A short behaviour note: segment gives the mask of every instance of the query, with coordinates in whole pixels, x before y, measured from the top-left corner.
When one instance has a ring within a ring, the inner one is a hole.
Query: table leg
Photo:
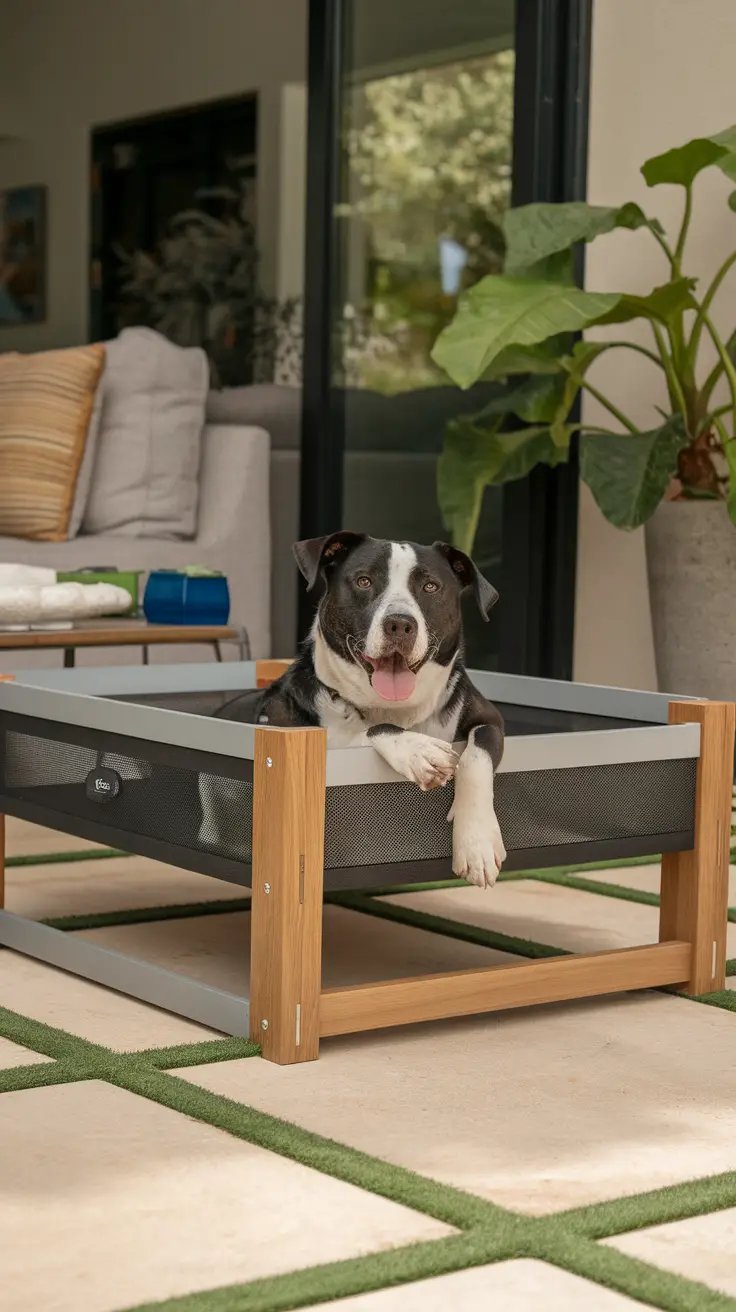
[[[220,643],[217,639],[213,643],[216,659],[218,662],[222,662],[222,653]]]
[[[75,668],[75,647],[66,647],[64,650],[64,668]]]
[[[149,665],[149,649],[148,645],[144,644],[142,648],[142,660],[144,665]]]

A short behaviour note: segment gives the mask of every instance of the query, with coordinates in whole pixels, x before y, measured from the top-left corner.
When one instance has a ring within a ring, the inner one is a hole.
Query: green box
[[[57,582],[76,582],[84,584],[107,583],[120,587],[128,591],[131,597],[131,605],[130,610],[136,611],[139,604],[139,580],[144,571],[98,571],[90,569],[66,572],[57,572]]]

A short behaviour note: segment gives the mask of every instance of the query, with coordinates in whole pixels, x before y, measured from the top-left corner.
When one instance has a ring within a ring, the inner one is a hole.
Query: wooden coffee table
[[[172,625],[150,624],[143,619],[111,619],[79,621],[71,628],[60,630],[44,630],[17,632],[0,632],[0,651],[49,649],[62,650],[64,654],[64,668],[74,668],[77,648],[141,646],[143,653],[143,663],[148,664],[149,647],[155,645],[188,644],[202,643],[212,646],[217,660],[222,661],[221,642],[235,642],[238,646],[240,660],[250,659],[250,646],[247,632],[243,627],[223,625]]]

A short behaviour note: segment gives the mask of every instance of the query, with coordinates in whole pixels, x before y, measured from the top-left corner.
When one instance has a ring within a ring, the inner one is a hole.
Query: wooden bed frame
[[[699,723],[702,732],[697,774],[694,849],[665,854],[662,865],[659,942],[651,945],[481,969],[472,969],[324,990],[321,985],[322,925],[327,742],[325,729],[257,728],[254,764],[251,1001],[251,1037],[261,1044],[264,1057],[281,1065],[317,1059],[321,1037],[650,987],[670,986],[691,996],[721,989],[725,986],[727,910],[736,707],[732,702],[670,702],[670,724]],[[266,687],[290,662],[257,662],[258,684]]]

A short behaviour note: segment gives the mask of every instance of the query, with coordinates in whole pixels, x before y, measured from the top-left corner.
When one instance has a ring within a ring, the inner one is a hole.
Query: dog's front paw
[[[499,872],[506,858],[506,851],[496,816],[493,812],[489,818],[455,816],[453,828],[453,853],[452,870],[456,876],[482,888],[490,888],[494,886]],[[454,807],[447,819],[453,820]]]
[[[393,769],[425,791],[446,785],[454,776],[458,761],[457,755],[449,743],[407,730],[395,738],[390,745],[382,742],[380,750]]]

